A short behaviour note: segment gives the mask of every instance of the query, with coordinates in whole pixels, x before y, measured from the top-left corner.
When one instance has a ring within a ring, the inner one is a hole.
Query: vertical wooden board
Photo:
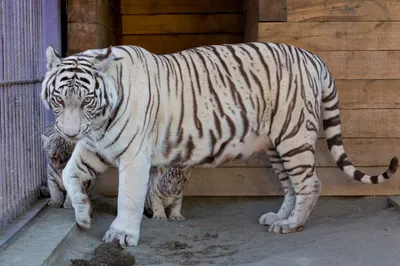
[[[259,21],[262,22],[283,22],[287,21],[287,14],[286,1],[288,0],[259,0]]]
[[[67,19],[68,23],[75,22],[88,22],[88,23],[97,21],[96,20],[96,0],[71,0],[67,1]]]
[[[320,51],[316,53],[328,67],[335,79],[400,79],[400,51]]]
[[[258,39],[258,32],[259,10],[259,1],[261,0],[245,0],[244,3],[244,41],[246,42],[250,42],[257,41]]]
[[[180,51],[185,49],[192,48],[205,45],[220,44],[231,43],[238,43],[243,41],[243,36],[235,34],[187,34],[181,35],[124,35],[122,39],[122,45],[135,45],[140,46],[152,52],[157,54],[172,53]]]
[[[242,5],[244,0],[173,0],[121,0],[121,12],[123,15],[132,14],[151,14],[182,13],[242,13]]]
[[[171,34],[194,33],[243,33],[244,24],[243,21],[243,15],[239,14],[174,14],[170,15],[148,15],[126,16],[122,16],[122,34]]]
[[[371,1],[367,0],[287,0],[287,11],[288,21],[292,22],[295,21],[319,21],[324,22],[331,21],[329,22],[338,21],[400,21],[400,1],[396,0],[375,0]]]
[[[312,51],[349,50],[400,50],[400,22],[332,22],[328,23],[324,22],[304,22],[300,23],[296,22],[288,23],[259,23],[259,41],[284,43],[292,45]]]

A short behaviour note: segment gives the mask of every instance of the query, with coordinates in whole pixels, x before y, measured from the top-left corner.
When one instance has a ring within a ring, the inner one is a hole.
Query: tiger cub
[[[144,215],[150,218],[162,220],[167,220],[166,209],[170,209],[168,218],[172,220],[185,220],[185,217],[181,214],[181,210],[183,197],[183,191],[190,173],[189,168],[182,168],[178,166],[173,166],[168,168],[158,167],[158,172],[151,175],[150,176],[144,208]]]
[[[62,172],[71,156],[76,145],[66,140],[56,133],[53,133],[49,136],[42,135],[43,148],[49,160],[47,166],[47,175],[48,189],[42,186],[41,190],[43,195],[49,194],[50,200],[47,206],[58,208],[73,208],[72,204],[63,184],[62,177]],[[83,188],[88,195],[92,194],[94,186],[94,180],[90,180],[83,183]]]

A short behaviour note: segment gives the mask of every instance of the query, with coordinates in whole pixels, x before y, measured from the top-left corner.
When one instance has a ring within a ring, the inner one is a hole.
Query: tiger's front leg
[[[121,246],[136,246],[138,243],[140,232],[140,226],[143,214],[144,205],[148,182],[151,163],[151,156],[145,152],[139,152],[137,156],[133,158],[128,156],[121,158],[119,168],[118,207],[117,217],[113,222],[103,238],[103,241],[107,242],[111,242],[115,239],[117,239]]]
[[[95,153],[85,148],[82,144],[78,142],[71,157],[63,171],[63,183],[75,211],[75,218],[78,225],[84,228],[90,228],[91,224],[91,207],[88,195],[83,190],[81,183],[88,180],[95,178],[105,171],[109,167]]]

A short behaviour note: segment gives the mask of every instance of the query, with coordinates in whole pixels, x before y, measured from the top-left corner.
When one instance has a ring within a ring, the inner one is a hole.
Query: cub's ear
[[[157,167],[158,173],[160,176],[164,176],[162,175],[166,172],[167,168],[165,167]]]
[[[45,145],[49,142],[48,141],[49,138],[43,134],[42,133],[41,138],[42,140],[44,145]]]
[[[48,72],[49,71],[55,67],[57,67],[61,62],[62,57],[57,53],[53,46],[50,45],[46,50],[47,68]]]
[[[115,56],[113,54],[112,50],[112,46],[109,46],[105,51],[105,52],[99,54],[95,57],[95,61],[92,67],[102,72],[106,70],[111,63],[112,62],[115,60]]]

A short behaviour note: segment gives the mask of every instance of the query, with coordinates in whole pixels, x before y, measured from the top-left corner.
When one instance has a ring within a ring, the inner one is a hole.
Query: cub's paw
[[[49,201],[47,204],[49,207],[56,208],[61,208],[63,204],[63,203],[50,200]]]
[[[185,217],[182,215],[170,215],[169,219],[172,220],[181,221],[185,220]]]
[[[278,221],[282,220],[282,218],[277,215],[278,214],[271,212],[270,212],[263,214],[259,219],[259,224],[262,225],[271,225]]]
[[[304,229],[304,225],[298,224],[300,223],[293,222],[288,219],[286,220],[284,220],[278,221],[274,223],[269,227],[268,231],[271,232],[284,234],[298,232],[303,230]]]
[[[115,228],[110,227],[110,228],[105,234],[102,240],[107,243],[111,243],[115,240],[117,240],[122,247],[137,246],[139,237],[137,234],[133,234],[129,233],[124,230],[120,230]]]
[[[43,197],[50,197],[50,193],[48,188],[46,186],[42,186],[41,188],[40,186],[40,192]]]

